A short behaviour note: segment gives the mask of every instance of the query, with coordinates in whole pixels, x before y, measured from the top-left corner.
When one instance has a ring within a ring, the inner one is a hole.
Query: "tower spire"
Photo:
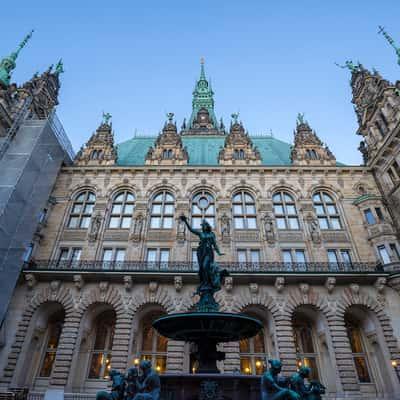
[[[205,63],[204,57],[201,57],[200,62],[201,67],[200,80],[206,80],[205,71],[204,65]]]
[[[34,30],[32,30],[24,39],[19,45],[17,50],[11,53],[11,55],[2,59],[0,63],[0,85],[7,86],[10,84],[11,72],[15,69],[16,65],[16,60],[19,54],[22,49],[27,43],[32,36]]]
[[[385,31],[384,27],[380,26],[379,25],[379,29],[378,34],[382,34],[386,39],[390,45],[394,48],[397,56],[398,57],[397,62],[400,66],[400,48],[396,46],[396,45],[392,37]]]

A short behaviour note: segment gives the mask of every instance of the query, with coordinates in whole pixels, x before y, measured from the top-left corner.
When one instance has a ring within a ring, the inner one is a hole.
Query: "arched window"
[[[350,345],[352,353],[352,356],[357,374],[359,382],[362,383],[370,383],[371,379],[369,371],[369,367],[363,338],[359,323],[349,315],[345,315],[345,324]]]
[[[263,373],[264,363],[268,356],[266,350],[266,346],[264,334],[264,330],[260,330],[254,337],[248,339],[244,339],[239,342],[240,362],[240,367],[241,373],[245,374],[260,375]]]
[[[307,149],[306,152],[306,159],[309,160],[311,159],[311,154],[310,150]]]
[[[273,197],[273,207],[277,225],[278,229],[286,230],[287,229],[296,230],[300,229],[295,202],[292,196],[286,192],[282,191],[274,194]]]
[[[318,356],[315,346],[313,333],[312,328],[308,322],[306,321],[298,319],[295,319],[293,324],[294,338],[296,353],[297,363],[298,367],[304,366],[311,368],[311,372],[310,379],[319,379],[318,366],[317,360]]]
[[[318,155],[314,149],[312,149],[311,152],[311,158],[315,160],[319,159],[318,158]]]
[[[169,229],[173,228],[174,218],[174,204],[175,200],[173,195],[166,191],[163,191],[155,196],[151,204],[151,208],[150,229]]]
[[[320,228],[324,230],[337,230],[342,229],[339,213],[335,202],[333,198],[327,193],[323,191],[319,191],[313,195],[313,200],[315,211],[317,215],[319,223]]]
[[[243,160],[244,158],[244,150],[242,149],[235,149],[234,152],[234,159],[237,160]]]
[[[170,148],[169,150],[165,149],[162,152],[162,158],[165,159],[172,159],[173,157],[173,152]]]
[[[204,219],[210,224],[212,228],[215,228],[215,201],[213,195],[206,191],[201,191],[194,196],[192,200],[192,227],[196,229],[200,229],[202,220]]]
[[[134,210],[135,201],[135,197],[133,193],[127,190],[124,190],[115,195],[113,200],[109,222],[109,228],[129,229],[131,225],[132,217]]]
[[[90,356],[90,364],[88,375],[88,379],[108,379],[111,366],[111,353],[115,329],[115,315],[114,311],[106,311],[96,318],[94,330],[95,334]]]
[[[50,377],[51,375],[61,334],[64,321],[64,312],[58,312],[49,319],[48,324],[46,335],[45,343],[44,354],[40,367],[38,377]]]
[[[166,364],[168,339],[158,334],[156,330],[152,326],[153,321],[162,315],[154,313],[152,314],[147,314],[144,318],[142,322],[142,333],[140,355],[141,360],[149,360],[152,364],[153,368],[158,372],[161,373],[165,372]]]
[[[68,222],[68,228],[74,228],[85,229],[89,227],[91,218],[93,211],[96,199],[96,197],[94,193],[88,190],[86,190],[77,195],[73,204]]]
[[[246,191],[240,191],[233,196],[232,203],[233,212],[234,224],[235,229],[257,229],[256,220],[256,210],[254,198]]]

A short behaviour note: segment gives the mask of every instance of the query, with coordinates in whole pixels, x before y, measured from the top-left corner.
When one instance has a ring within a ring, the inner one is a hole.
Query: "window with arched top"
[[[319,379],[318,366],[318,355],[315,344],[314,339],[314,333],[312,328],[310,324],[303,320],[299,318],[294,320],[293,325],[294,340],[296,352],[297,364],[299,368],[303,366],[311,368],[311,372],[310,379]]]
[[[142,321],[142,327],[141,331],[142,333],[140,351],[139,358],[143,360],[149,360],[152,364],[153,368],[159,373],[165,372],[166,366],[167,350],[168,340],[166,337],[159,335],[157,331],[153,328],[152,324],[154,320],[162,315],[158,313],[150,313],[145,316]]]
[[[168,159],[172,159],[173,157],[173,151],[171,149],[167,150],[168,149],[164,149],[162,152],[162,157],[164,160]]]
[[[239,342],[240,364],[240,369],[241,373],[245,374],[254,375],[262,375],[265,361],[268,356],[266,350],[266,345],[264,333],[264,330],[260,330],[254,337],[248,339],[244,339]]]
[[[319,223],[320,229],[325,230],[338,230],[342,229],[342,226],[338,209],[335,201],[330,194],[324,191],[317,191],[313,196],[313,201],[314,207]]]
[[[48,323],[45,340],[45,345],[41,362],[38,375],[40,377],[50,377],[52,372],[55,360],[64,321],[64,312],[57,312],[56,314],[50,317]]]
[[[115,195],[113,199],[108,227],[110,228],[125,229],[129,229],[131,225],[134,210],[135,202],[135,196],[130,190],[124,190],[119,192]]]
[[[352,353],[352,356],[358,379],[360,383],[370,383],[371,379],[369,369],[369,365],[362,332],[358,321],[352,318],[348,315],[345,315],[345,323],[347,334],[349,340]]]
[[[234,229],[257,229],[256,218],[256,210],[255,201],[253,197],[247,192],[242,190],[234,195],[232,199],[232,210],[234,225]]]
[[[89,227],[91,218],[96,200],[96,196],[93,192],[89,190],[85,190],[77,195],[73,203],[70,214],[68,222],[68,228],[86,229]]]
[[[173,228],[174,222],[175,200],[173,195],[167,191],[162,191],[155,196],[152,201],[151,206],[150,229],[169,229]]]
[[[211,226],[213,228],[215,228],[215,201],[214,196],[207,191],[202,190],[195,195],[192,200],[192,213],[191,217],[192,223],[192,227],[196,229],[200,229],[202,220],[206,220]]]
[[[92,346],[90,352],[90,359],[88,375],[88,379],[108,379],[111,366],[111,353],[115,329],[115,315],[114,311],[105,311],[96,318],[94,326],[94,334]]]
[[[285,230],[296,230],[300,229],[299,221],[295,202],[294,198],[287,192],[282,191],[276,192],[273,196],[273,208],[277,226],[278,229]]]
[[[242,149],[235,149],[233,155],[234,153],[234,159],[237,160],[243,160],[244,158],[244,150]]]

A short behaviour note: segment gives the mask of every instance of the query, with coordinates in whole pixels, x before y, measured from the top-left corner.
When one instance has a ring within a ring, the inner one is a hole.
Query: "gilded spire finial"
[[[32,30],[24,39],[19,45],[17,50],[11,53],[11,55],[2,59],[0,63],[0,85],[7,86],[10,84],[11,72],[15,69],[16,65],[16,60],[19,54],[19,53],[29,40],[31,38],[34,31]]]
[[[391,46],[395,49],[396,54],[398,58],[397,62],[400,66],[400,48],[397,47],[393,39],[385,30],[383,26],[379,26],[379,29],[378,34],[382,34],[386,39]]]

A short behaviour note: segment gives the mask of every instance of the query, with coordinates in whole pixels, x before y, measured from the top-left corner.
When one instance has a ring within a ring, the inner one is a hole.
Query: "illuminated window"
[[[90,191],[84,191],[79,194],[76,198],[73,204],[69,218],[68,223],[68,228],[87,229],[89,226],[95,203],[96,197],[94,193]]]
[[[53,369],[55,359],[60,337],[62,330],[64,319],[64,313],[58,313],[49,319],[46,335],[46,345],[43,359],[42,360],[39,372],[39,377],[50,377]]]
[[[151,206],[151,210],[150,229],[172,229],[174,222],[174,209],[175,205],[174,201],[174,196],[167,191],[163,191],[163,192],[156,195],[153,200]]]
[[[257,229],[256,218],[256,210],[254,198],[247,192],[241,191],[233,196],[232,202],[234,225],[234,229]]]
[[[115,313],[112,311],[106,311],[97,318],[95,324],[95,335],[93,344],[90,355],[90,364],[88,375],[88,379],[108,379],[111,366],[111,353],[115,328]]]
[[[282,192],[278,192],[273,195],[273,208],[278,230],[279,229],[286,230],[296,230],[300,229],[295,202],[292,196],[286,192]]]
[[[253,337],[248,339],[244,339],[239,342],[240,360],[240,369],[242,374],[260,375],[263,373],[264,363],[267,358],[264,332],[262,329],[257,335]]]
[[[311,326],[304,321],[299,321],[295,320],[293,326],[297,363],[298,367],[305,366],[311,368],[311,374],[310,379],[318,379],[318,367],[317,362],[318,356],[316,351],[314,342],[313,337],[313,332]]]
[[[213,195],[206,191],[201,191],[194,196],[192,200],[192,216],[191,214],[192,227],[196,229],[200,229],[202,220],[204,219],[210,224],[212,228],[215,228],[215,201]]]
[[[158,334],[156,330],[151,326],[154,320],[162,315],[154,313],[146,316],[142,323],[142,334],[140,354],[140,358],[143,360],[149,360],[152,364],[153,368],[159,373],[165,372],[166,367],[167,349],[168,339]]]
[[[368,362],[361,331],[358,322],[346,315],[345,322],[348,338],[350,342],[350,346],[352,351],[352,356],[356,370],[359,382],[362,383],[370,383],[371,381],[369,370]]]
[[[340,217],[336,204],[334,200],[328,193],[322,191],[314,194],[313,197],[314,208],[318,218],[320,228],[323,230],[338,230],[342,229]]]
[[[116,194],[113,200],[109,222],[109,228],[125,229],[129,229],[131,225],[133,212],[134,212],[135,201],[135,197],[133,193],[129,191],[125,190]]]

